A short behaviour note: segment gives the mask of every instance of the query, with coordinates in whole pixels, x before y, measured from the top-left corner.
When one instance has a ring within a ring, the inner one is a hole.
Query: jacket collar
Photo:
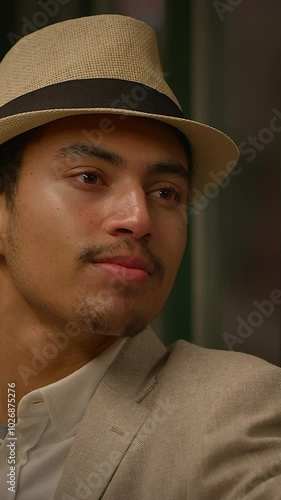
[[[153,369],[162,356],[166,353],[166,349],[150,326],[136,337],[127,340],[97,388],[82,420],[67,460],[55,495],[54,500],[73,500],[77,498],[89,498],[93,500],[101,497],[123,457],[148,417],[150,413],[150,408],[148,394],[155,390],[157,382]]]

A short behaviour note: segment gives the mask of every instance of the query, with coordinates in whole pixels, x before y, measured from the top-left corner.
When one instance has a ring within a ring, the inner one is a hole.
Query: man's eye
[[[92,185],[93,184],[97,184],[99,179],[101,179],[101,175],[96,172],[84,172],[74,177],[80,182],[84,184],[88,184]]]
[[[160,189],[154,191],[153,193],[160,193],[160,198],[165,200],[166,201],[180,201],[181,197],[181,195],[174,187],[168,186],[169,187],[165,187],[159,188]]]

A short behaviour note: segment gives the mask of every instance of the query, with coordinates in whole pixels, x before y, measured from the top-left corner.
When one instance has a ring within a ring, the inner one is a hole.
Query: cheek
[[[45,254],[52,247],[53,252],[57,251],[59,246],[64,242],[67,236],[64,232],[67,233],[63,218],[58,210],[53,210],[42,203],[34,210],[30,207],[22,212],[20,217],[22,226],[21,230],[21,234],[24,240],[29,245],[31,250],[35,252],[39,250]]]
[[[166,227],[162,234],[162,249],[165,249],[165,256],[162,257],[165,259],[166,268],[166,272],[170,279],[174,279],[175,275],[179,268],[185,251],[186,245],[187,233],[186,224],[184,227],[181,223],[170,225],[166,225]]]
[[[79,233],[73,219],[67,211],[55,200],[44,191],[40,196],[23,192],[21,198],[18,199],[17,208],[18,214],[16,217],[15,238],[19,241],[21,250],[21,260],[25,259],[26,266],[30,263],[34,269],[40,268],[40,274],[44,274],[45,270],[51,266],[55,266],[57,261],[61,266],[63,261],[69,262],[71,255],[71,246],[79,241]]]
[[[34,238],[40,237],[42,242],[56,246],[72,246],[77,250],[77,246],[85,244],[91,240],[101,222],[102,214],[104,210],[104,203],[92,203],[91,199],[92,195],[86,196],[77,191],[71,189],[62,183],[52,183],[36,195],[30,193],[30,185],[21,198],[30,200],[26,203],[22,204],[22,211],[25,221],[26,226],[30,226],[30,235]]]

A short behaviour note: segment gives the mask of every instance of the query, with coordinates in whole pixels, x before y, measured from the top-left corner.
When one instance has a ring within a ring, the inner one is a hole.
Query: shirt
[[[54,496],[63,468],[81,420],[89,402],[99,383],[114,360],[126,340],[127,339],[118,339],[95,358],[75,372],[56,382],[28,393],[20,400],[17,411],[17,421],[15,433],[16,457],[15,475],[16,481],[15,492],[7,490],[12,486],[13,473],[7,461],[12,456],[13,451],[9,444],[14,444],[8,434],[3,440],[5,429],[3,425],[0,434],[0,500],[52,500]]]

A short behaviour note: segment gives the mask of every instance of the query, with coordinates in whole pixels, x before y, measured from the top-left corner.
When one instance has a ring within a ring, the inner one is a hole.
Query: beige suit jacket
[[[180,340],[166,349],[151,329],[147,329],[135,338],[127,341],[96,390],[86,412],[69,455],[54,500],[163,500],[281,500],[281,369],[251,355],[205,349]]]

